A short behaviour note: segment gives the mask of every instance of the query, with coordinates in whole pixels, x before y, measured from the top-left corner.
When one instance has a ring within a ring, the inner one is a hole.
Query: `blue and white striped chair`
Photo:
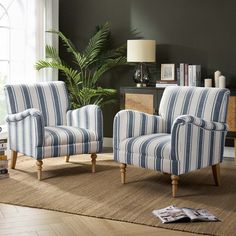
[[[125,179],[126,165],[128,164],[159,171],[171,174],[172,184],[172,194],[175,198],[179,176],[185,173],[209,166],[212,166],[213,174],[216,185],[219,185],[219,172],[220,168],[219,164],[223,159],[223,154],[225,139],[227,131],[226,117],[229,94],[229,90],[225,89],[192,87],[184,87],[172,86],[165,89],[161,101],[159,111],[159,116],[147,114],[131,110],[123,110],[117,113],[114,119],[113,138],[114,159],[121,164],[121,181],[125,184]]]
[[[7,103],[8,115],[7,119],[9,139],[9,146],[12,152],[11,168],[15,168],[17,156],[17,152],[30,156],[36,159],[36,163],[38,170],[38,179],[41,180],[42,176],[42,159],[49,157],[54,157],[65,156],[68,163],[70,155],[91,153],[92,163],[92,172],[95,172],[96,158],[96,153],[101,152],[103,139],[103,120],[102,113],[99,107],[95,105],[91,105],[85,106],[79,109],[69,110],[69,101],[66,87],[64,82],[59,81],[57,82],[38,83],[30,85],[9,85],[5,86],[5,91]]]

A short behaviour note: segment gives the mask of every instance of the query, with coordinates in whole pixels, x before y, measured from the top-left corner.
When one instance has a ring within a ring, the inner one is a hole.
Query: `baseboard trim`
[[[103,140],[103,147],[108,147],[112,148],[113,146],[113,138],[108,137],[104,137]]]

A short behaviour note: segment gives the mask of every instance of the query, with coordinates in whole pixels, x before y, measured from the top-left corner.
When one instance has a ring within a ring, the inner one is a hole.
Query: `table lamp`
[[[127,62],[139,62],[139,64],[137,68],[133,77],[137,87],[145,87],[149,82],[150,78],[150,74],[147,65],[144,63],[151,62],[155,62],[156,60],[156,41],[154,40],[150,40],[139,39],[135,40],[127,40]]]

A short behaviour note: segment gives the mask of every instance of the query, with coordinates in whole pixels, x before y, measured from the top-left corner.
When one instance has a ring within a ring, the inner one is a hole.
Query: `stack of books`
[[[179,85],[182,86],[201,86],[201,65],[190,65],[185,63],[181,63],[179,67],[178,69],[177,67],[177,80]]]
[[[8,164],[7,155],[5,153],[7,149],[7,139],[0,139],[0,179],[3,178],[9,177],[8,168]]]
[[[178,84],[176,80],[171,80],[173,81],[169,80],[159,80],[157,81],[156,82],[156,88],[164,88],[168,86],[178,86]]]

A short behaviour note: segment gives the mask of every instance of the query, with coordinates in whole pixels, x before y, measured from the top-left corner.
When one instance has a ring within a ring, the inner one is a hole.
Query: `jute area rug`
[[[36,178],[35,162],[32,158],[26,157],[19,157],[17,163],[16,170],[10,170],[10,179],[0,179],[0,185],[1,191],[0,198],[0,202],[19,205],[53,210],[96,217],[128,222],[170,229],[210,235],[236,235],[236,170],[235,166],[227,164],[222,166],[221,173],[222,186],[218,187],[214,186],[210,167],[183,176],[180,180],[178,192],[178,197],[174,199],[171,196],[170,176],[144,169],[132,167],[127,167],[127,184],[123,185],[120,182],[120,174],[118,165],[111,160],[107,160],[97,161],[97,173],[91,174],[91,167],[88,156],[73,156],[70,163],[65,163],[64,158],[44,159],[43,181],[39,182]],[[221,222],[185,223],[165,224],[161,224],[159,220],[152,215],[152,210],[165,207],[172,204],[182,207],[206,208],[220,218]],[[98,160],[105,156],[100,154]]]

